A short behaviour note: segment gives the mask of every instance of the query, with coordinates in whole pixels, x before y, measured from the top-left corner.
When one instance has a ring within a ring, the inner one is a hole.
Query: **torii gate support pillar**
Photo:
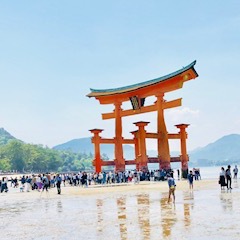
[[[102,163],[100,151],[100,141],[101,137],[98,135],[104,130],[100,129],[91,129],[93,130],[88,130],[95,135],[93,136],[92,140],[92,143],[94,143],[94,147],[95,157],[93,165],[95,165],[95,172],[98,173],[102,171]]]
[[[186,128],[190,125],[188,124],[179,124],[174,126],[180,129],[179,135],[180,133],[181,152],[181,154],[180,156],[181,162],[182,178],[187,178],[188,172],[188,165],[189,157],[187,153],[186,141],[187,137]]]
[[[146,134],[145,125],[146,127],[149,123],[150,122],[145,122],[142,121],[134,123],[138,128],[138,134],[137,134],[139,150],[139,154],[136,160],[138,170],[142,170],[144,171],[148,169],[148,159],[146,147]]]

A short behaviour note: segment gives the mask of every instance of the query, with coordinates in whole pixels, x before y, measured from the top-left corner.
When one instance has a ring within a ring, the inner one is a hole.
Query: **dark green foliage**
[[[41,145],[26,144],[20,141],[16,140],[11,140],[6,144],[0,147],[0,170],[5,171],[16,170],[21,172],[28,171],[35,172],[58,171],[69,171],[92,170],[92,154],[84,154],[78,153],[78,154],[66,151],[59,151],[45,147]]]

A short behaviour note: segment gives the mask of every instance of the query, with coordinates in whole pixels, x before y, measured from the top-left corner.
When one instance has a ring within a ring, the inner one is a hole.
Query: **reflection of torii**
[[[180,132],[176,134],[168,134],[164,118],[164,110],[170,108],[181,106],[181,98],[166,102],[164,99],[164,94],[182,88],[184,82],[198,77],[198,75],[194,68],[196,60],[187,66],[179,70],[165,76],[137,84],[113,89],[105,89],[99,90],[95,89],[91,89],[91,93],[86,96],[99,100],[100,104],[113,104],[115,108],[113,112],[102,114],[103,120],[111,119],[115,119],[115,137],[111,139],[100,138],[99,133],[103,130],[99,129],[93,129],[90,131],[94,134],[93,141],[95,148],[95,158],[94,162],[97,171],[101,170],[101,166],[106,165],[115,165],[116,171],[125,171],[125,164],[135,164],[139,163],[139,166],[146,167],[148,162],[150,162],[148,156],[146,162],[146,154],[145,149],[144,145],[147,137],[157,139],[158,143],[158,157],[155,159],[151,158],[151,162],[157,162],[159,163],[161,169],[169,169],[171,160],[168,139],[180,139],[181,143],[181,155],[177,160],[175,157],[175,161],[181,161],[183,177],[188,173],[188,157],[186,149],[186,141],[187,135],[185,131],[187,124],[180,124],[175,126],[180,129]],[[136,139],[124,139],[122,135],[122,117],[151,112],[157,111],[157,133],[149,134],[144,130],[148,123],[140,122],[135,123],[138,128],[138,132],[134,135]],[[106,162],[102,161],[99,153],[100,149],[99,144],[114,144],[115,148],[115,160]],[[139,146],[136,160],[125,160],[123,156],[123,144],[134,144],[136,152],[137,141]],[[145,97],[156,96],[156,103],[144,107]],[[132,109],[123,110],[121,107],[123,102],[129,101],[129,98],[132,104]],[[143,127],[142,123],[146,124]]]

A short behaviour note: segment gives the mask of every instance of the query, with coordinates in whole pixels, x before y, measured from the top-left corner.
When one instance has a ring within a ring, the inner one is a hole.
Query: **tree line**
[[[87,154],[85,153],[74,153],[70,151],[62,151],[49,148],[42,145],[27,144],[22,142],[18,140],[10,140],[7,144],[0,146],[0,170],[3,171],[34,172],[46,172],[57,171],[61,172],[74,171],[93,170],[92,163],[93,156],[92,153]]]

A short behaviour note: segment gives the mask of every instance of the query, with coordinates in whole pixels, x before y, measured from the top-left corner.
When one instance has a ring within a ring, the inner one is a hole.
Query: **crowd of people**
[[[130,183],[128,182],[138,183],[141,181],[161,181],[168,180],[169,188],[172,191],[169,191],[169,196],[174,194],[175,187],[174,172],[173,170],[168,171],[162,170],[140,171],[135,170],[120,171],[116,172],[112,171],[105,171],[98,173],[89,172],[67,173],[63,173],[59,174],[51,173],[40,174],[24,175],[19,178],[15,177],[15,178],[10,177],[10,179],[6,177],[2,177],[2,180],[0,180],[0,192],[8,192],[9,188],[9,185],[14,188],[19,188],[20,192],[39,191],[47,191],[51,188],[57,188],[57,193],[61,195],[61,186],[76,186],[87,187],[90,185],[99,185],[119,183]],[[228,190],[229,189],[233,189],[231,185],[232,181],[231,166],[229,164],[226,170],[222,166],[219,178],[219,184],[223,190],[226,186]],[[189,185],[190,190],[193,190],[193,180],[201,180],[200,169],[194,168],[188,172],[187,178]],[[237,165],[233,170],[233,178],[237,179],[238,171]],[[177,178],[180,179],[180,171],[181,170],[177,169]]]
[[[119,171],[118,172],[110,171],[105,171],[98,173],[88,172],[68,173],[64,173],[58,174],[52,173],[38,174],[24,175],[19,178],[15,177],[15,178],[9,177],[11,178],[3,177],[0,181],[0,186],[1,192],[8,192],[8,182],[12,188],[20,188],[20,192],[27,192],[35,190],[40,192],[41,191],[47,191],[51,188],[57,187],[58,191],[57,190],[58,194],[61,194],[61,186],[76,186],[87,187],[90,185],[99,185],[119,183],[130,183],[128,182],[138,183],[141,181],[163,181],[167,179],[167,173],[171,174],[172,177],[175,172],[171,171],[166,172],[165,170],[156,170],[146,171],[128,170],[123,172]],[[179,177],[179,171],[178,169],[178,179]]]
[[[3,177],[0,181],[0,187],[1,193],[4,192],[8,192],[8,183],[10,183],[10,187],[16,188],[20,188],[20,192],[30,192],[30,190],[45,191],[43,190],[48,191],[49,188],[61,185],[62,180],[59,174],[55,174],[45,173],[47,174],[43,174],[33,175],[35,174],[24,176],[26,175],[24,175],[18,179],[17,177],[8,179],[7,177]],[[58,190],[59,195],[61,191]]]

